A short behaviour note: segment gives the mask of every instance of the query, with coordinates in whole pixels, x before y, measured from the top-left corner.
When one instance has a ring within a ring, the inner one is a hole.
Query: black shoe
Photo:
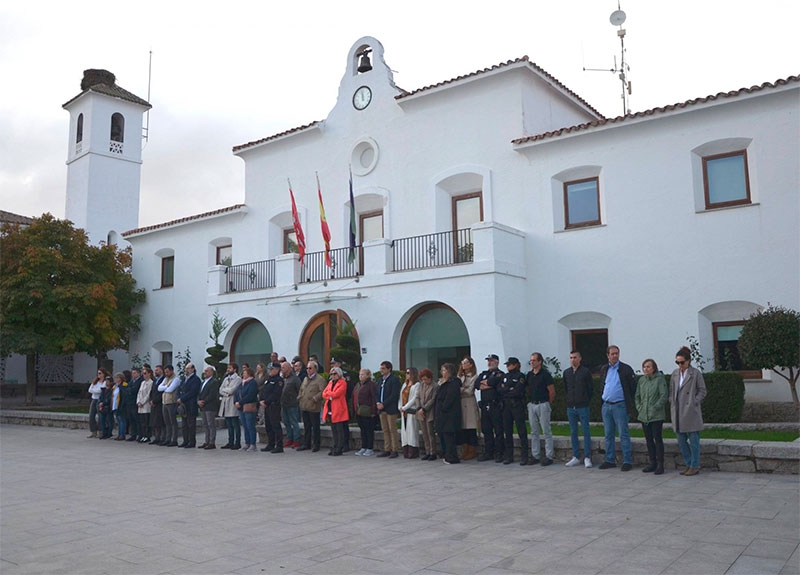
[[[270,453],[275,454],[280,453],[284,453],[284,451],[283,447],[276,447],[271,450],[270,449]]]
[[[621,467],[621,471],[626,472],[632,470],[633,467],[632,464],[628,463],[623,463],[623,465]]]
[[[532,457],[529,464],[532,465],[539,464],[540,462],[540,460],[538,458]]]
[[[310,447],[302,445],[298,447],[297,446],[296,451],[302,451],[309,450],[310,448]]]
[[[236,444],[232,446],[229,448],[232,450],[239,450],[241,449],[241,445],[240,444]]]
[[[206,443],[203,444],[197,447],[199,449],[205,449],[208,444]]]
[[[262,448],[261,447],[260,451],[265,452],[271,452],[274,447],[272,446],[266,446]]]
[[[398,458],[399,456],[397,452],[391,452],[391,454],[387,457],[394,459],[394,458]]]
[[[333,450],[328,450],[330,451],[326,454],[329,456],[333,456],[334,454]]]
[[[437,458],[438,457],[434,454],[433,454],[428,457],[428,461],[435,461]]]
[[[314,452],[318,452],[320,449],[321,448],[317,445],[316,445],[311,449],[312,453]]]
[[[519,465],[522,466],[534,465],[533,464],[533,462],[527,459],[522,459],[524,460],[521,460]]]
[[[476,459],[480,462],[487,461],[495,459],[494,455],[492,454],[484,453]]]
[[[131,442],[131,441],[135,441],[137,440],[137,436],[131,436],[127,438],[126,441]]]
[[[617,467],[616,466],[616,464],[611,462],[605,461],[599,466],[599,469],[603,470],[613,468]]]
[[[429,455],[426,454],[426,455],[420,457],[420,460],[423,461],[427,461],[429,459]]]
[[[220,449],[231,449],[232,445],[231,444],[227,444],[225,445],[220,447]]]
[[[541,466],[548,466],[552,464],[553,462],[553,460],[549,458],[545,457],[541,462]]]
[[[333,451],[333,456],[341,456],[343,455],[343,451],[335,451],[334,453]]]
[[[170,442],[166,444],[168,445],[166,446],[173,447],[179,447],[179,444],[176,442]]]
[[[655,462],[650,462],[650,464],[642,469],[642,472],[646,473],[650,473],[655,471],[657,467]]]
[[[507,458],[502,461],[502,462],[505,466],[506,465],[513,463],[513,459],[511,458]]]
[[[663,462],[658,462],[657,466],[655,470],[654,475],[660,475],[664,474],[664,469]]]
[[[378,458],[382,458],[389,457],[391,452],[387,451],[382,451],[375,456]]]

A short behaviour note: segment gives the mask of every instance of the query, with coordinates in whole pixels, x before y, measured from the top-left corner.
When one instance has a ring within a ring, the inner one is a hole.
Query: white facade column
[[[300,282],[300,272],[299,255],[296,253],[281,254],[275,258],[275,279],[276,287],[286,287],[296,285]]]
[[[385,274],[392,271],[392,257],[391,240],[384,238],[372,240],[364,242],[363,247],[364,269],[364,276],[371,275]]]
[[[226,266],[220,265],[216,265],[208,268],[208,295],[211,296],[218,295],[226,293],[226,283],[227,281]]]

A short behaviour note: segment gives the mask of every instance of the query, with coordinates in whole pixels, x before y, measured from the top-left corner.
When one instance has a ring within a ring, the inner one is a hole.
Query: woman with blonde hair
[[[98,369],[97,375],[90,385],[88,391],[91,396],[91,401],[89,409],[89,418],[90,434],[86,438],[97,438],[98,434],[98,405],[101,395],[102,389],[105,388],[108,372],[102,367]]]
[[[418,407],[417,402],[418,392],[420,385],[418,377],[418,370],[414,367],[408,367],[405,372],[405,380],[401,389],[399,404],[399,408],[401,415],[401,443],[403,447],[404,458],[409,459],[416,459],[419,455],[419,428],[417,418],[415,417]]]
[[[462,429],[457,433],[456,442],[462,446],[461,460],[469,460],[475,458],[477,454],[477,431],[479,416],[477,401],[475,397],[475,385],[478,374],[474,359],[466,355],[459,364],[458,378],[461,382],[461,399]]]

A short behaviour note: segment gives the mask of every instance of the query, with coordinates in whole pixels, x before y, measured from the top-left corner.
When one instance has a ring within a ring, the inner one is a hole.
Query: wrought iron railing
[[[275,286],[275,259],[267,260],[234,265],[226,267],[226,293],[242,291],[246,291],[269,288]]]
[[[402,271],[427,268],[448,266],[473,261],[473,246],[470,228],[453,231],[443,232],[393,240],[392,244],[393,264],[392,271]]]
[[[329,250],[332,267],[325,266],[325,251],[305,253],[304,263],[301,267],[301,282],[314,282],[332,279],[356,277],[363,274],[362,261],[362,249],[359,245],[355,250],[355,258],[353,262],[349,262],[350,247]]]

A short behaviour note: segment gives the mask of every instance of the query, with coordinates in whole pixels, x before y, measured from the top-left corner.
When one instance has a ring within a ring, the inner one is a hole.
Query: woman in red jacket
[[[330,379],[322,394],[324,402],[322,415],[323,421],[330,421],[333,435],[333,446],[327,455],[339,456],[343,453],[345,433],[345,429],[349,421],[349,416],[346,396],[347,384],[343,377],[342,369],[334,366],[330,372]]]

